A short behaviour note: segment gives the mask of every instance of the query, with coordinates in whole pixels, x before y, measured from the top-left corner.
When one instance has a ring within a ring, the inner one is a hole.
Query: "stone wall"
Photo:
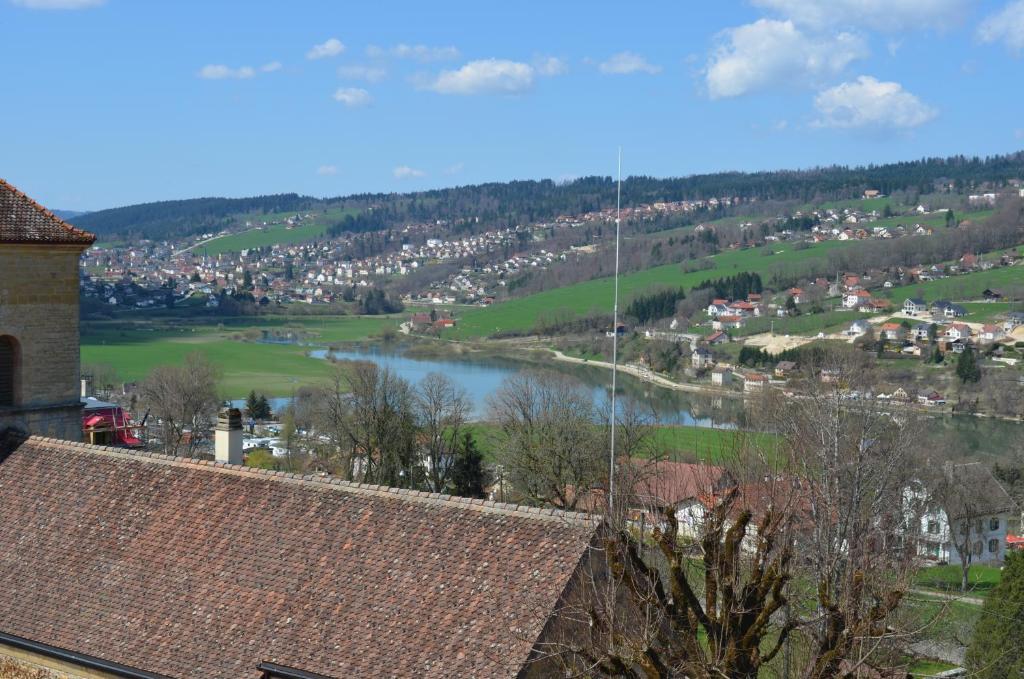
[[[81,440],[79,326],[79,258],[82,246],[48,245],[0,245],[0,335],[12,336],[17,343],[19,356],[16,377],[14,408],[0,408],[0,431],[10,426],[36,433],[72,440]]]

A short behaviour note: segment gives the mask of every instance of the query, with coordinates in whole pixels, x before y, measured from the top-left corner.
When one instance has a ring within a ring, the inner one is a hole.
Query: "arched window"
[[[11,336],[0,336],[0,407],[15,405],[18,385],[18,370],[20,360],[17,341]]]

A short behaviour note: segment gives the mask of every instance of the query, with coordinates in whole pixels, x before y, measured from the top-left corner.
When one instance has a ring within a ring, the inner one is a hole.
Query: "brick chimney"
[[[219,413],[215,433],[215,461],[239,465],[243,464],[242,417],[240,410],[236,408],[224,409]]]

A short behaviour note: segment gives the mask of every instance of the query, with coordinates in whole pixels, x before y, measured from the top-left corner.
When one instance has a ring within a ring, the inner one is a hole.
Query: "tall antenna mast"
[[[616,429],[617,352],[618,334],[619,271],[619,261],[621,194],[621,145],[618,150],[617,176],[617,193],[615,227],[615,263],[614,286],[613,319],[613,367],[611,392],[610,435],[610,450],[608,496],[608,502],[609,518],[611,518],[614,502],[615,447]]]

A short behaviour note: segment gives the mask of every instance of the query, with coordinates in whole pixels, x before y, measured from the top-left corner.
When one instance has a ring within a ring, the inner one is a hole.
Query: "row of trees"
[[[732,300],[745,300],[750,293],[759,294],[763,292],[763,285],[759,273],[742,272],[731,276],[706,281],[694,287],[694,290],[712,290],[717,297]]]
[[[626,306],[625,314],[635,319],[638,323],[643,324],[671,316],[676,313],[677,304],[686,298],[685,290],[681,287],[676,289],[667,288],[638,295]]]

